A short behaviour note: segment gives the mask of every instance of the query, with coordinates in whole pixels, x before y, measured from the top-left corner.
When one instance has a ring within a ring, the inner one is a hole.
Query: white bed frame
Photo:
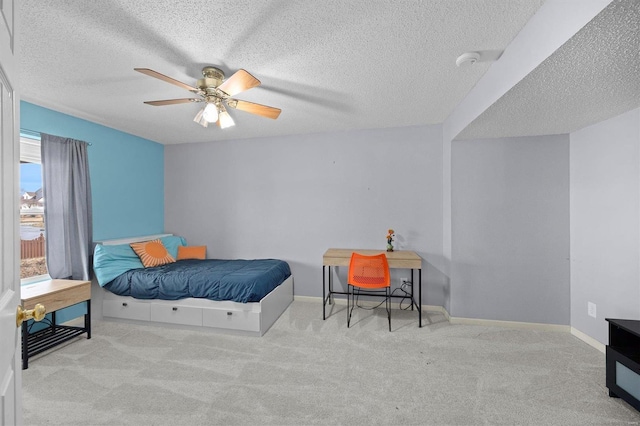
[[[141,299],[114,294],[96,284],[93,289],[93,297],[97,302],[101,302],[102,312],[98,317],[103,319],[166,326],[212,330],[229,333],[262,336],[272,326],[293,300],[293,276],[291,276],[258,302],[244,303],[229,301],[216,301],[198,298],[189,298],[177,300]],[[96,244],[113,245],[144,241],[171,235],[171,233],[122,239],[102,241]]]

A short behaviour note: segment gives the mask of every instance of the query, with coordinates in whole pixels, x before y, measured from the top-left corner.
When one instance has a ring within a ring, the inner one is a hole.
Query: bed
[[[94,269],[102,301],[102,315],[103,319],[179,327],[186,327],[261,336],[272,326],[293,300],[293,278],[287,263],[276,259],[236,260],[214,259],[187,259],[159,266],[144,268],[129,245],[138,242],[160,239],[174,258],[179,245],[186,246],[184,239],[170,234],[163,234],[98,242],[94,254]]]

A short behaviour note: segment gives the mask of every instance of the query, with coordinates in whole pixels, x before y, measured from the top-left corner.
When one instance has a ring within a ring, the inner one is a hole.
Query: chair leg
[[[390,289],[391,288],[387,287],[386,292],[386,306],[387,310],[388,318],[389,331],[391,331],[391,319],[390,314],[391,310],[390,301]]]
[[[347,308],[347,323],[348,329],[350,326],[350,322],[352,309],[353,309],[351,305],[351,295],[353,290],[352,286],[348,284],[347,293],[347,303],[348,301]]]

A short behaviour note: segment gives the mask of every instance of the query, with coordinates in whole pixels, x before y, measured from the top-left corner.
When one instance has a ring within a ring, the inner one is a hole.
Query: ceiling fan
[[[226,80],[223,71],[213,66],[207,66],[202,69],[203,78],[198,79],[194,87],[147,68],[134,68],[134,70],[147,75],[175,85],[193,93],[200,97],[150,101],[143,102],[149,105],[160,106],[196,102],[205,102],[206,104],[198,113],[194,119],[194,121],[206,128],[210,123],[215,123],[222,129],[235,125],[225,106],[254,114],[273,119],[278,119],[281,109],[232,98],[234,95],[260,85],[260,81],[242,68]]]

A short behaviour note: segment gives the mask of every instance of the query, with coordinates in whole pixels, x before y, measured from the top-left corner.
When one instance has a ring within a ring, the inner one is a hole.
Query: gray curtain
[[[90,280],[90,261],[92,241],[92,215],[91,194],[87,152],[87,142],[45,134],[41,134],[41,156],[45,210],[46,248],[46,258],[49,275],[54,279],[73,279]]]

